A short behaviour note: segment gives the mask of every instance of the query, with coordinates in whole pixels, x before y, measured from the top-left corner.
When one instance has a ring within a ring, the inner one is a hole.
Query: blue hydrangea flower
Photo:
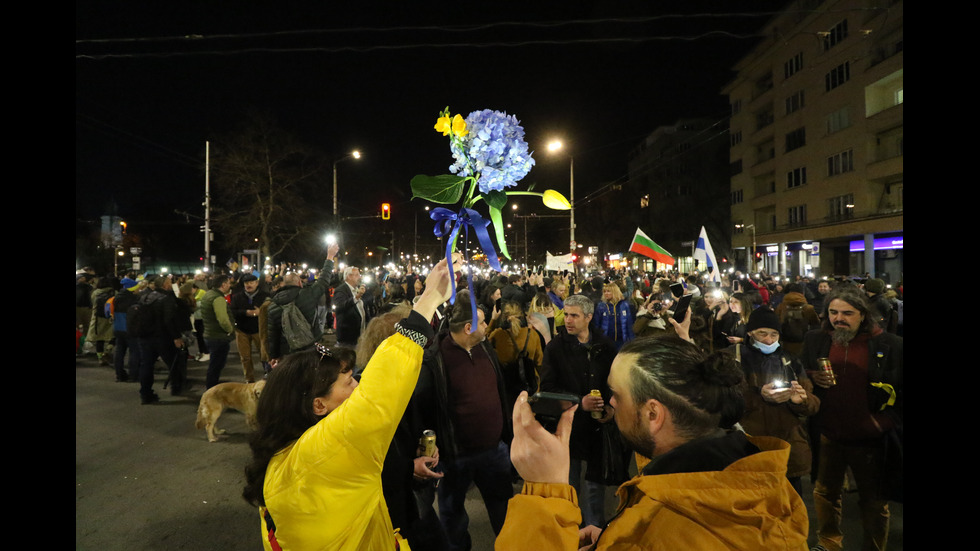
[[[524,138],[524,131],[517,118],[502,112],[487,109],[470,113],[466,120],[468,135],[452,142],[451,149],[455,162],[449,169],[452,173],[467,177],[478,175],[478,186],[482,194],[492,190],[501,191],[508,187],[514,186],[530,171],[535,162]]]

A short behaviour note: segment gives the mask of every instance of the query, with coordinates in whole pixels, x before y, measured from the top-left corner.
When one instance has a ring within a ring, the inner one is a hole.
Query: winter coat
[[[806,374],[800,361],[780,347],[773,353],[767,355],[749,343],[731,347],[730,351],[734,354],[744,372],[743,391],[746,407],[740,423],[746,433],[755,436],[772,436],[788,442],[791,447],[787,476],[798,477],[809,473],[812,460],[805,420],[819,411],[820,400],[814,393],[812,383]],[[807,400],[799,405],[789,401],[777,404],[762,398],[761,387],[778,379],[785,382],[797,380],[807,393]]]
[[[100,306],[93,308],[88,329],[87,340],[91,342],[102,341],[110,341],[113,337],[113,325],[111,319],[107,317],[103,307],[106,300],[113,297],[114,291],[110,288],[99,288],[92,292],[91,299],[91,304]]]
[[[315,323],[318,305],[329,289],[334,262],[326,258],[319,276],[313,284],[303,287],[289,285],[281,288],[272,295],[267,315],[267,346],[269,358],[277,359],[291,352],[283,331],[282,322],[282,306],[293,301],[311,325],[314,338],[319,339],[322,335],[322,328],[319,323]]]
[[[621,549],[666,550],[688,549],[765,550],[806,550],[809,525],[805,504],[786,478],[786,466],[790,448],[787,443],[772,437],[748,437],[748,441],[760,449],[733,462],[722,470],[645,475],[638,476],[620,486],[617,492],[620,502],[616,515],[603,530],[594,548],[598,550]],[[582,518],[574,489],[568,484],[546,484],[525,482],[523,492],[510,500],[505,525],[496,540],[495,549],[578,550],[579,524]]]
[[[587,344],[579,343],[577,336],[569,334],[566,330],[560,330],[557,336],[546,346],[541,373],[540,391],[570,393],[582,397],[590,393],[593,388],[599,390],[605,403],[609,403],[611,393],[607,381],[612,362],[617,352],[615,343],[592,327],[590,331],[591,341]],[[590,469],[601,467],[601,424],[591,414],[580,407],[574,414],[573,427],[570,443],[571,458],[588,461]]]
[[[418,379],[423,352],[419,344],[400,334],[394,334],[380,345],[364,371],[359,385],[347,400],[273,457],[267,468],[263,489],[265,508],[260,510],[264,549],[271,551],[264,512],[268,511],[276,528],[276,537],[282,549],[327,549],[334,550],[395,549],[394,531],[383,495],[381,473],[388,449]],[[428,321],[418,318],[412,326],[424,327]]]
[[[625,343],[634,338],[633,327],[635,320],[635,314],[629,300],[623,299],[614,306],[610,303],[603,301],[596,306],[594,318],[596,328],[615,343],[617,351]]]
[[[234,338],[234,322],[229,313],[227,300],[221,292],[215,289],[210,289],[200,301],[200,308],[204,325],[204,338],[210,340],[230,340]]]

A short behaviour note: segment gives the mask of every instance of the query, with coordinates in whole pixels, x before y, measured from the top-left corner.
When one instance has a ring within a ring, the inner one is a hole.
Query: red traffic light
[[[382,203],[381,207],[382,209],[382,219],[387,220],[391,219],[390,218],[391,212],[391,208],[389,203]]]

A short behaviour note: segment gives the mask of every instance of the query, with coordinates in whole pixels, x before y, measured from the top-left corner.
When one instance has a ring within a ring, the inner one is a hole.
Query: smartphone
[[[678,299],[673,310],[673,319],[680,323],[682,323],[686,317],[689,306],[693,295],[684,295]]]
[[[498,312],[502,312],[502,299],[497,298],[495,302],[495,307]]]
[[[528,402],[537,418],[543,417],[547,420],[557,421],[564,412],[579,403],[580,397],[574,394],[564,393],[538,392],[528,398]]]
[[[670,285],[670,289],[675,298],[681,298],[684,294],[684,289],[683,284],[679,283],[674,283]]]

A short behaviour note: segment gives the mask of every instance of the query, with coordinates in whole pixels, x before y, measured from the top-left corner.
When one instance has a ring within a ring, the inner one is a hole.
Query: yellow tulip
[[[560,193],[554,190],[548,189],[542,195],[542,202],[549,208],[557,210],[568,210],[572,208],[568,200]]]

